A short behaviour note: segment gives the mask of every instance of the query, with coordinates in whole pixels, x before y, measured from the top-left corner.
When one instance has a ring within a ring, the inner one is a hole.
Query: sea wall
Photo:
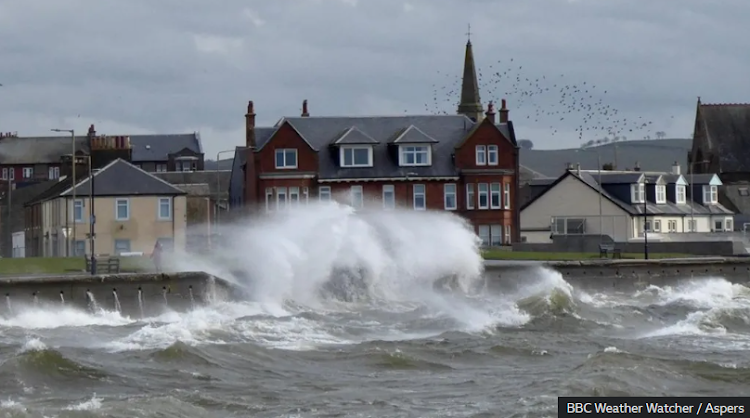
[[[661,285],[683,279],[721,277],[736,283],[750,283],[750,258],[703,257],[696,258],[646,260],[625,260],[597,259],[577,261],[533,261],[489,260],[485,261],[485,277],[502,281],[522,282],[532,274],[538,274],[546,269],[558,272],[566,281],[587,287],[610,287],[619,288],[642,287],[652,284]]]
[[[98,309],[115,310],[117,306],[115,294],[122,314],[134,317],[158,315],[168,309],[182,311],[217,300],[225,300],[235,296],[235,289],[230,283],[202,272],[182,272],[163,274],[124,274],[92,276],[88,275],[81,275],[46,277],[21,277],[0,279],[0,294],[5,296],[4,303],[0,301],[0,315],[7,316],[29,307],[38,306],[58,307],[62,305],[79,307],[85,309]]]

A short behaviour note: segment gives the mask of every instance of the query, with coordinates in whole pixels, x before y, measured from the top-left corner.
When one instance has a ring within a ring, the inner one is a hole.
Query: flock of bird
[[[608,91],[586,81],[578,82],[569,81],[564,74],[553,76],[529,76],[523,72],[524,65],[520,65],[512,58],[505,64],[501,61],[489,66],[489,75],[477,68],[477,76],[480,87],[480,94],[485,102],[490,98],[497,103],[499,98],[507,99],[508,105],[516,116],[512,117],[518,124],[548,127],[550,135],[556,135],[574,128],[579,140],[612,137],[637,139],[650,137],[653,129],[653,122],[640,116],[634,118],[621,116],[621,111],[604,101]],[[462,80],[460,75],[440,73],[453,82],[441,87],[433,85],[434,93],[433,103],[425,105],[425,111],[434,114],[454,114],[460,98]]]

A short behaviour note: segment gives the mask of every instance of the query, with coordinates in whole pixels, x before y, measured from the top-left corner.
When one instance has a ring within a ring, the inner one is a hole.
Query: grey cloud
[[[80,128],[96,122],[100,132],[128,126],[138,130],[164,132],[201,130],[209,154],[242,143],[243,110],[248,99],[255,100],[260,123],[271,124],[281,116],[298,114],[302,99],[309,98],[312,114],[377,114],[424,113],[437,107],[453,113],[456,96],[447,94],[461,72],[466,26],[471,21],[476,59],[482,73],[482,101],[507,99],[520,136],[533,139],[537,147],[577,146],[580,142],[574,130],[584,116],[572,115],[563,122],[551,117],[533,123],[536,108],[554,108],[560,94],[549,92],[529,100],[512,91],[512,82],[490,75],[509,66],[510,57],[524,79],[546,77],[546,82],[598,85],[594,96],[619,109],[621,117],[653,119],[655,129],[683,137],[691,131],[696,95],[702,95],[705,101],[732,102],[747,101],[750,93],[746,80],[750,39],[744,22],[750,17],[750,3],[739,0],[723,0],[720,4],[698,0],[665,1],[537,0],[533,1],[465,0],[358,1],[354,6],[343,0],[225,1],[185,0],[67,0],[0,1],[0,73],[0,131],[16,130],[23,134],[46,134],[50,120],[79,121]],[[216,52],[198,50],[196,39],[209,39],[200,46],[217,46]],[[632,138],[649,134],[645,131],[629,134]],[[550,126],[561,132],[552,137]]]

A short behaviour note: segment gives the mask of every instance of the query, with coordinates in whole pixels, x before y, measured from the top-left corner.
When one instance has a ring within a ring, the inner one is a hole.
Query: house
[[[497,120],[494,106],[491,101],[485,113],[480,102],[471,42],[466,45],[461,101],[456,115],[390,116],[351,117],[343,116],[311,116],[304,100],[300,117],[284,117],[271,127],[256,126],[254,103],[249,101],[246,117],[246,140],[244,150],[236,153],[230,189],[230,199],[236,207],[236,192],[242,189],[242,204],[269,212],[280,210],[312,200],[342,199],[356,208],[373,205],[387,209],[400,205],[415,210],[439,209],[453,211],[469,220],[486,245],[510,244],[518,239],[518,207],[516,203],[519,179],[518,148],[512,122],[504,99]]]
[[[23,187],[27,184],[41,181],[58,179],[61,175],[60,170],[62,166],[61,158],[72,153],[74,147],[77,154],[89,155],[98,151],[91,149],[93,143],[99,143],[99,154],[107,154],[103,150],[111,147],[130,148],[124,159],[150,172],[175,171],[194,171],[203,170],[204,158],[199,133],[148,135],[113,136],[97,135],[93,124],[87,133],[79,136],[20,137],[15,134],[0,134],[0,179],[16,183],[18,187]],[[103,159],[101,167],[112,161]]]
[[[745,229],[744,225],[750,223],[750,154],[746,153],[750,146],[750,104],[705,104],[698,98],[693,138],[692,149],[688,154],[689,164],[688,169],[696,173],[717,173],[723,184],[719,192],[719,201],[728,208],[738,213],[736,229]]]
[[[733,212],[719,203],[718,192],[721,182],[716,174],[689,175],[686,179],[680,172],[680,167],[676,164],[671,172],[609,171],[570,169],[521,207],[521,226],[520,231],[524,241],[530,243],[549,243],[555,235],[607,235],[617,242],[625,242],[635,239],[642,239],[644,230],[667,237],[674,234],[692,233],[694,234],[733,232]]]
[[[48,257],[71,255],[81,256],[92,251],[90,236],[93,227],[95,254],[118,254],[126,252],[151,252],[156,242],[160,241],[167,247],[183,249],[185,245],[186,215],[186,192],[122,159],[117,159],[98,170],[94,170],[93,175],[86,173],[74,182],[72,177],[65,176],[25,204],[25,252],[27,257],[41,256]]]

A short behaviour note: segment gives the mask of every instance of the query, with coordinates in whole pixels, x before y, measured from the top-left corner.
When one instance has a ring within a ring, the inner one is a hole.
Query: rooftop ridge
[[[750,106],[750,103],[701,103],[701,106]]]

